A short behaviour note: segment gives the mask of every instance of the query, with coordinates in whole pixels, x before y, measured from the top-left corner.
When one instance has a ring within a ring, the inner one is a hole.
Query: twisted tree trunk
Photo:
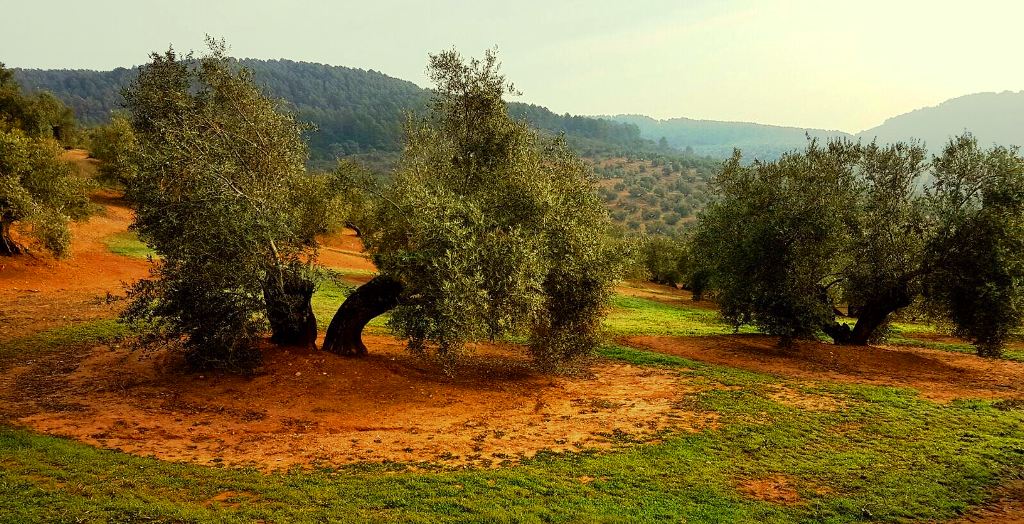
[[[913,301],[914,295],[911,289],[911,282],[915,275],[909,275],[891,287],[877,294],[865,304],[857,306],[850,306],[849,311],[857,316],[857,321],[852,329],[847,325],[836,322],[823,326],[822,330],[838,344],[868,345],[874,338],[878,329],[884,325],[891,314],[910,305]]]
[[[858,320],[850,335],[849,343],[857,345],[868,345],[875,336],[879,328],[885,324],[891,314],[910,305],[913,301],[913,296],[904,288],[891,290],[883,297],[872,301],[860,308],[858,312]]]
[[[22,248],[11,236],[11,232],[12,222],[5,220],[0,220],[0,255],[7,256],[17,255],[22,253]]]
[[[284,345],[315,347],[317,335],[317,322],[310,303],[314,288],[314,283],[300,274],[290,271],[285,271],[281,275],[274,271],[269,271],[264,286],[264,295],[267,311],[267,317],[272,329],[271,342]]]
[[[367,354],[367,349],[361,338],[362,331],[370,320],[392,309],[398,305],[403,286],[398,280],[385,276],[377,276],[355,290],[342,304],[329,325],[323,347],[325,351],[347,356],[362,356]]]

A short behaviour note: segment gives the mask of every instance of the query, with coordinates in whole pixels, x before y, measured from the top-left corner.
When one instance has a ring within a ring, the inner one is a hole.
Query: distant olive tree
[[[15,224],[23,235],[36,239],[48,250],[58,256],[66,256],[71,237],[67,222],[84,218],[89,214],[90,204],[86,195],[87,181],[74,175],[72,167],[60,157],[63,151],[53,138],[32,138],[19,129],[8,131],[0,130],[0,255],[8,256],[23,253],[26,248],[15,240],[12,234]]]
[[[246,368],[258,361],[257,338],[269,323],[275,342],[313,345],[317,329],[310,302],[313,289],[307,252],[311,233],[302,229],[313,222],[304,219],[300,202],[311,200],[303,193],[316,189],[305,171],[306,147],[301,138],[303,127],[276,100],[266,97],[254,84],[250,73],[225,56],[224,42],[209,41],[210,52],[199,58],[179,58],[173,50],[153,55],[124,94],[137,147],[137,172],[128,180],[127,197],[136,207],[135,231],[160,255],[151,278],[140,281],[130,289],[131,304],[124,315],[129,319],[146,321],[155,340],[183,344],[189,362],[198,367]]]
[[[73,127],[74,120],[69,110],[48,93],[31,97],[24,94],[10,71],[0,64],[0,255],[10,256],[22,253],[27,248],[15,240],[12,234],[16,224],[21,235],[38,240],[43,247],[58,256],[65,255],[70,243],[69,220],[82,219],[88,215],[90,207],[86,192],[89,182],[75,176],[71,165],[61,158],[63,152],[55,138],[55,130],[59,134],[59,125]]]
[[[50,93],[44,92],[29,95],[23,92],[22,88],[14,78],[14,73],[0,62],[0,130],[20,129],[23,133],[33,138],[53,138],[64,144],[72,144],[77,137],[77,125],[73,111]]]
[[[103,182],[127,185],[134,177],[137,170],[137,145],[130,117],[118,114],[113,116],[109,123],[92,129],[89,135],[89,147],[91,156],[101,161],[98,167],[100,178]]]
[[[356,290],[339,309],[328,330],[324,349],[343,354],[365,354],[360,334],[368,320],[394,308],[389,325],[419,353],[433,347],[440,356],[456,357],[466,342],[516,335],[529,339],[532,353],[541,364],[554,365],[589,352],[597,344],[600,324],[619,262],[609,241],[607,213],[594,187],[590,171],[561,140],[543,136],[508,115],[503,96],[513,91],[499,72],[497,57],[489,51],[483,60],[464,60],[456,51],[448,51],[430,56],[429,70],[437,92],[425,118],[410,118],[406,124],[407,145],[393,180],[378,190],[373,214],[362,236],[381,274]]]
[[[647,278],[653,282],[672,286],[685,282],[686,270],[686,258],[685,245],[681,241],[662,235],[653,235],[642,238],[641,251],[642,263],[647,274]]]
[[[936,223],[936,235],[927,243],[926,253],[931,269],[926,280],[925,297],[937,319],[951,321],[955,334],[973,342],[982,356],[999,356],[1011,332],[1020,327],[1024,308],[1024,160],[1015,148],[994,147],[984,151],[971,136],[963,136],[951,141],[934,161],[935,183],[928,195],[929,210]]]

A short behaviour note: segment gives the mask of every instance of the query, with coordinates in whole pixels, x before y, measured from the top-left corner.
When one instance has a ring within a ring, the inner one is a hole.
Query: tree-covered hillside
[[[273,96],[288,101],[301,119],[316,127],[307,132],[312,164],[329,169],[338,157],[353,156],[376,168],[389,168],[402,148],[404,112],[425,110],[430,92],[411,82],[391,77],[377,71],[286,60],[265,60],[243,59],[238,62],[253,71],[257,83]],[[643,137],[638,125],[599,118],[557,114],[542,106],[513,102],[509,104],[509,114],[551,134],[563,133],[570,147],[591,162],[601,183],[602,193],[616,222],[634,231],[672,233],[705,204],[704,188],[719,163],[704,156],[686,153]],[[112,71],[16,69],[17,79],[30,91],[49,91],[73,108],[81,122],[87,125],[104,124],[122,105],[121,89],[134,79],[138,70],[119,68]]]
[[[266,60],[244,59],[238,62],[253,71],[258,84],[264,87],[270,95],[284,99],[293,105],[300,119],[317,126],[308,135],[313,161],[330,162],[338,156],[369,153],[394,153],[400,150],[403,112],[422,110],[430,92],[411,82],[391,77],[377,71],[286,60]],[[119,68],[112,71],[17,69],[17,78],[28,91],[50,91],[73,108],[80,121],[88,125],[104,123],[122,104],[120,90],[136,76],[136,69]],[[643,140],[638,127],[608,120],[556,114],[544,107],[512,102],[509,113],[541,129],[555,133],[564,132],[570,144],[584,154],[597,152],[622,154],[656,149],[654,142]]]

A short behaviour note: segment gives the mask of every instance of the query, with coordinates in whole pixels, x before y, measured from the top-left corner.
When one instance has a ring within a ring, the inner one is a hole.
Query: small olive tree
[[[925,297],[937,319],[951,321],[955,334],[971,341],[983,356],[999,356],[1010,334],[1020,326],[1024,310],[1024,160],[1015,148],[994,147],[986,150],[979,147],[976,139],[966,135],[951,141],[934,161],[935,184],[929,192],[929,210],[936,223],[936,233],[927,246],[926,255],[930,269],[926,281]]]
[[[140,281],[129,290],[132,301],[125,315],[127,319],[147,321],[156,340],[183,344],[190,363],[198,367],[246,368],[258,361],[256,339],[269,323],[275,342],[312,345],[316,338],[316,326],[310,303],[313,290],[307,248],[312,235],[300,228],[311,221],[301,219],[297,203],[308,199],[301,194],[312,189],[305,171],[306,148],[301,138],[303,127],[275,100],[267,97],[254,85],[250,71],[239,68],[226,56],[223,42],[209,41],[210,53],[198,59],[180,58],[172,51],[155,55],[124,93],[137,146],[137,172],[128,181],[127,196],[136,207],[135,231],[160,255],[151,278]]]
[[[42,92],[31,95],[25,94],[15,78],[13,72],[0,63],[0,130],[20,129],[24,134],[34,138],[52,138],[66,144],[72,143],[77,136],[77,125],[73,111],[49,92]]]
[[[25,247],[14,239],[12,232],[16,224],[21,233],[37,240],[48,250],[58,256],[66,256],[71,237],[68,221],[86,218],[92,208],[86,194],[88,182],[74,175],[72,167],[60,157],[63,151],[54,139],[46,138],[33,138],[16,129],[11,131],[0,130],[0,255],[16,255],[25,251]]]
[[[381,274],[355,291],[340,308],[328,330],[324,348],[342,354],[365,354],[360,334],[368,320],[394,307],[389,325],[417,352],[432,347],[442,356],[456,357],[465,342],[514,335],[529,337],[532,354],[543,364],[554,365],[590,351],[596,345],[600,322],[618,263],[607,235],[609,225],[606,212],[592,185],[591,173],[560,139],[542,136],[509,116],[503,96],[513,91],[500,73],[495,54],[488,52],[483,60],[465,60],[453,50],[430,56],[429,70],[437,90],[428,115],[423,119],[411,118],[406,123],[407,145],[393,180],[378,191],[373,215],[362,235]]]
[[[135,157],[137,150],[137,146],[134,132],[131,121],[127,115],[115,114],[108,124],[96,127],[89,134],[89,147],[91,156],[101,161],[98,168],[100,178],[103,182],[126,185],[133,179],[137,170],[137,161]]]
[[[641,262],[647,274],[648,279],[653,282],[672,286],[679,284],[685,284],[688,270],[688,256],[685,243],[680,240],[661,235],[653,235],[641,239]]]
[[[69,220],[85,219],[91,208],[86,193],[89,184],[85,180],[74,176],[72,166],[61,158],[63,152],[55,138],[56,132],[58,139],[60,126],[73,127],[74,120],[69,110],[47,93],[31,97],[25,95],[13,77],[13,72],[0,65],[0,255],[10,256],[25,252],[25,246],[15,241],[12,232],[16,224],[23,235],[36,239],[48,250],[58,256],[65,256],[70,242]]]

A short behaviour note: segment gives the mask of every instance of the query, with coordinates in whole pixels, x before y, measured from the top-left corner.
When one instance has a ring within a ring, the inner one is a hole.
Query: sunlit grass
[[[885,343],[897,346],[919,347],[954,352],[973,354],[977,353],[975,347],[966,341],[938,341],[917,337],[913,335],[940,335],[945,334],[935,326],[927,323],[909,322],[893,322],[890,327],[891,331]],[[1024,362],[1024,349],[1015,341],[1003,350],[1002,359]]]
[[[132,334],[132,327],[119,322],[115,319],[111,318],[78,323],[62,326],[26,336],[0,340],[0,359],[46,353],[65,348],[91,346],[110,342]]]
[[[600,349],[599,358],[667,371],[692,385],[672,406],[682,418],[693,412],[715,417],[716,427],[698,432],[666,431],[658,443],[636,444],[624,438],[611,452],[543,453],[516,466],[493,469],[449,469],[427,464],[367,464],[268,474],[250,470],[162,462],[0,425],[0,522],[510,522],[572,521],[577,522],[789,522],[930,521],[955,518],[981,502],[1003,481],[1024,477],[1024,409],[992,400],[963,400],[940,404],[923,399],[910,389],[786,379],[613,344]],[[617,295],[605,325],[611,335],[719,335],[733,332],[715,311]],[[111,319],[63,327],[0,344],[0,356],[107,342],[126,334],[127,328]],[[312,302],[322,330],[351,289],[340,275],[320,279]],[[739,489],[746,479],[784,478],[801,499],[789,505],[753,500]],[[841,409],[811,411],[786,404],[771,395],[780,388],[808,396],[826,396],[840,404]],[[929,332],[925,326],[896,324],[894,336]],[[380,329],[385,319],[377,318],[373,328]]]
[[[724,321],[716,311],[683,305],[672,305],[652,300],[616,294],[612,299],[610,312],[604,322],[605,329],[612,335],[644,335],[695,336],[722,335],[736,332],[734,327]],[[745,327],[739,331],[746,333],[755,332],[753,328]]]
[[[602,357],[677,372],[681,378],[706,388],[681,399],[675,410],[717,414],[719,427],[695,433],[668,432],[658,444],[621,443],[613,452],[544,454],[516,466],[493,469],[446,470],[422,466],[411,471],[398,464],[363,465],[272,474],[246,470],[171,463],[98,449],[71,441],[0,426],[0,522],[88,521],[101,522],[301,522],[324,521],[369,522],[663,521],[711,522],[833,522],[935,520],[955,517],[981,501],[1000,480],[1024,474],[1024,410],[999,408],[992,401],[960,401],[941,405],[918,398],[911,390],[870,386],[794,383],[778,378],[620,346],[604,347]],[[788,506],[744,497],[739,488],[744,480],[781,476],[799,493],[800,502]],[[844,403],[844,410],[808,411],[774,401],[770,392],[783,386],[808,395],[827,395]]]
[[[343,276],[375,274],[375,272],[362,273],[363,270],[347,270],[337,271],[333,270],[317,281],[317,286],[312,298],[312,307],[317,321],[318,329],[322,332],[326,330],[338,309],[350,292],[355,289],[356,285],[349,285],[343,281]],[[386,330],[386,324],[389,317],[385,314],[370,321],[366,329],[372,332]],[[334,273],[333,278],[330,273]]]
[[[156,253],[144,243],[139,240],[135,232],[131,231],[126,231],[106,237],[103,241],[109,250],[113,253],[132,258],[146,259],[151,256],[156,257]]]

